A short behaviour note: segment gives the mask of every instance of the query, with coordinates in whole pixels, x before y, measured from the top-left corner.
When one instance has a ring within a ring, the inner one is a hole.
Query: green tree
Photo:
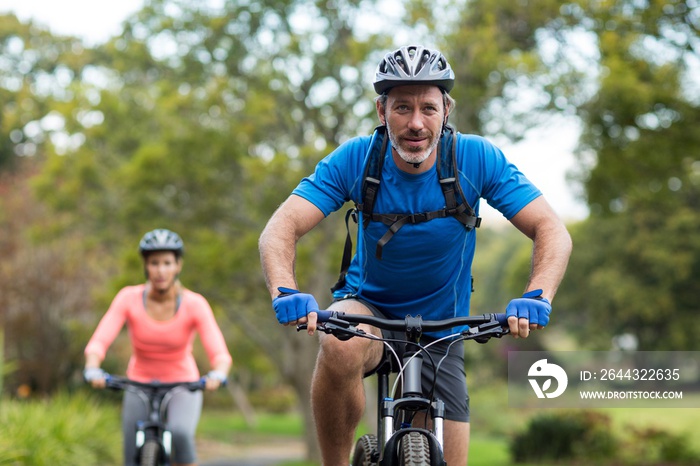
[[[286,377],[306,407],[317,342],[276,324],[259,267],[256,239],[270,215],[298,181],[324,155],[350,134],[371,129],[372,103],[360,104],[365,93],[363,63],[373,50],[388,41],[375,36],[355,37],[360,6],[349,1],[335,4],[304,2],[257,4],[229,2],[216,10],[186,2],[154,0],[126,23],[123,34],[93,51],[93,58],[73,84],[75,95],[61,116],[68,134],[82,134],[82,144],[59,157],[54,146],[49,148],[50,156],[34,184],[41,199],[60,215],[53,233],[72,238],[81,233],[91,240],[84,247],[124,258],[120,260],[105,259],[112,267],[127,265],[101,300],[106,301],[118,287],[133,280],[140,272],[133,248],[142,233],[155,227],[169,227],[181,233],[189,246],[183,281],[211,299],[227,329],[227,336],[238,365],[246,366],[246,359],[236,357],[239,344],[231,335],[253,340]],[[326,296],[336,269],[342,228],[333,219],[301,246],[299,266],[303,286],[318,296]],[[307,429],[310,457],[316,455],[313,429]]]
[[[553,96],[554,92],[566,92],[566,81],[553,79],[559,72],[551,67],[543,47],[543,38],[560,30],[565,23],[561,15],[561,2],[557,0],[512,2],[508,0],[483,1],[467,0],[451,3],[449,11],[457,12],[450,28],[440,40],[456,74],[456,86],[452,93],[458,102],[453,118],[458,128],[462,131],[517,140],[523,137],[528,129],[547,121],[550,109],[558,113],[563,109],[555,107]],[[432,11],[437,25],[447,19],[444,9],[434,9],[424,2],[420,2],[420,11]]]
[[[584,127],[579,153],[581,164],[580,175],[591,210],[590,219],[576,231],[574,255],[565,294],[572,298],[571,315],[588,325],[578,327],[604,347],[615,333],[627,332],[636,335],[643,349],[694,349],[693,336],[698,328],[694,318],[698,308],[695,298],[700,290],[694,277],[700,268],[700,249],[693,233],[697,227],[699,175],[697,122],[700,117],[697,83],[699,5],[695,1],[639,2],[621,1],[582,2],[580,7],[569,8],[570,16],[594,44],[596,61],[590,67],[595,86],[590,98],[576,107]]]
[[[71,81],[88,60],[89,54],[78,39],[65,37],[57,38],[36,25],[20,23],[14,15],[1,15],[0,20],[0,46],[3,58],[0,64],[0,100],[3,110],[0,116],[0,195],[0,251],[3,261],[0,271],[0,325],[4,334],[4,356],[15,368],[6,385],[11,390],[22,384],[40,392],[54,390],[70,379],[75,370],[81,349],[75,342],[76,323],[89,314],[90,287],[101,274],[92,269],[81,249],[83,237],[77,235],[62,241],[51,237],[55,218],[49,215],[30,188],[30,183],[46,158],[46,149],[53,140],[61,147],[74,143],[64,130],[63,120],[57,110],[69,109],[72,96]]]
[[[0,171],[6,171],[16,166],[16,162],[21,157],[40,156],[44,141],[52,137],[56,137],[60,131],[56,120],[49,110],[65,103],[72,97],[68,84],[86,62],[88,54],[79,40],[72,38],[55,38],[48,32],[31,24],[21,24],[13,14],[0,15],[0,53],[4,59],[0,63],[0,103],[2,107],[0,114]]]

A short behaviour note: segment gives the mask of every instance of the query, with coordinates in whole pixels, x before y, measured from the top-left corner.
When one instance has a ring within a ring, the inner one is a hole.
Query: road
[[[276,466],[280,464],[281,459],[264,459],[262,458],[257,460],[251,459],[238,459],[224,460],[226,459],[218,460],[206,461],[201,463],[200,462],[201,466]]]
[[[204,440],[198,440],[197,450],[199,454],[201,466],[276,466],[284,462],[302,460],[306,454],[302,441],[288,441],[272,440],[269,444],[261,445],[257,444],[251,445],[229,444]]]

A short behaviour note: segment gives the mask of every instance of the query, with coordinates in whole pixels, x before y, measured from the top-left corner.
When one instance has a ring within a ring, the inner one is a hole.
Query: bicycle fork
[[[156,397],[154,397],[146,402],[150,404],[149,421],[138,421],[136,427],[136,436],[135,440],[137,456],[140,456],[140,452],[147,440],[152,439],[156,440],[162,449],[163,460],[168,465],[172,449],[172,434],[160,420],[165,413],[160,413],[164,406],[164,403]]]
[[[427,438],[430,447],[431,457],[431,464],[443,464],[444,432],[444,423],[445,409],[443,400],[431,401],[423,396],[421,377],[423,360],[420,353],[405,354],[401,398],[393,400],[389,395],[389,371],[380,371],[378,375],[379,411],[377,431],[378,435],[379,456],[380,464],[387,466],[395,464],[392,455],[385,456],[384,451],[395,451],[401,438],[411,432],[419,432]],[[410,412],[424,411],[429,412],[432,423],[432,430],[425,429],[412,427],[407,418]],[[399,435],[395,426],[395,418],[397,413],[404,414]]]

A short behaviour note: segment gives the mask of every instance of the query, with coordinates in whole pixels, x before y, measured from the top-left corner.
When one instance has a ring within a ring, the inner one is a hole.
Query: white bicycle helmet
[[[145,234],[139,244],[139,251],[144,258],[148,253],[156,251],[173,251],[178,258],[184,254],[184,245],[179,235],[176,233],[166,229],[155,229]]]
[[[385,93],[395,86],[409,84],[434,84],[448,94],[453,87],[455,76],[451,67],[441,52],[417,45],[402,47],[385,55],[377,68],[373,85],[375,90],[379,94]]]

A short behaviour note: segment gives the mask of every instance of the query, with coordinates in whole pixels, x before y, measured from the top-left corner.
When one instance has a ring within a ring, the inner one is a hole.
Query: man
[[[307,323],[309,334],[315,333],[317,303],[313,296],[298,291],[294,270],[296,242],[328,215],[350,199],[361,206],[356,253],[334,291],[334,301],[328,309],[355,314],[373,314],[396,318],[420,314],[428,320],[468,315],[479,198],[484,198],[533,241],[532,269],[523,297],[512,300],[507,308],[508,323],[513,336],[526,338],[531,330],[543,328],[549,321],[550,304],[566,269],[571,249],[570,234],[540,193],[490,142],[478,136],[457,134],[453,137],[460,198],[467,203],[460,218],[447,203],[436,166],[443,136],[451,130],[446,124],[455,101],[448,95],[454,84],[454,73],[442,53],[420,46],[406,46],[387,54],[377,68],[375,82],[377,115],[388,136],[379,183],[371,213],[366,208],[365,168],[373,139],[359,136],[343,144],[318,164],[314,174],[304,179],[273,215],[260,237],[261,262],[279,323],[289,325]],[[355,431],[364,409],[363,377],[379,365],[383,356],[382,343],[358,338],[343,341],[321,333],[319,351],[312,383],[312,405],[324,466],[348,465]],[[462,345],[454,345],[442,365],[451,369],[442,372],[436,396],[446,401],[445,436],[445,461],[452,466],[467,464],[469,436],[469,412]],[[377,213],[392,213],[403,220],[390,228]],[[438,361],[448,349],[447,343],[435,347]],[[380,330],[364,326],[364,330],[380,336]],[[426,336],[434,339],[445,335],[439,333]]]

